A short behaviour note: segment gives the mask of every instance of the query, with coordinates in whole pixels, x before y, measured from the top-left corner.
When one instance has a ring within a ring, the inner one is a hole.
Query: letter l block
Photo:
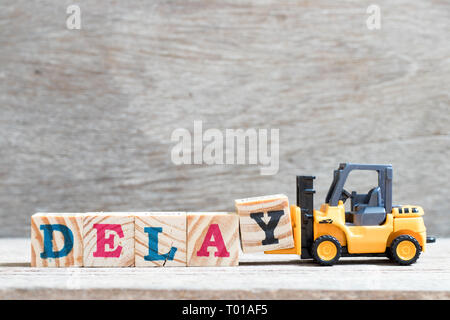
[[[135,213],[135,267],[153,267],[186,266],[186,212],[144,212],[142,213]]]

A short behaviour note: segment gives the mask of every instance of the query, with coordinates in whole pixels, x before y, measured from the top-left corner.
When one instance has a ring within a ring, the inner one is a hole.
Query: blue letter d
[[[53,258],[59,258],[67,256],[71,251],[73,247],[73,234],[71,230],[67,226],[59,224],[47,224],[45,225],[40,225],[40,229],[44,231],[44,252],[41,253],[40,256],[42,259]],[[53,247],[52,243],[53,237],[53,231],[58,231],[62,233],[64,238],[64,246],[61,250],[57,251],[53,251]]]

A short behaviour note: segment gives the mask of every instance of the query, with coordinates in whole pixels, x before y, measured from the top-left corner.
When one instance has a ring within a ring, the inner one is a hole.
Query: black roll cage
[[[332,206],[337,206],[339,201],[341,198],[345,183],[350,172],[354,170],[359,170],[378,171],[378,185],[381,190],[381,195],[384,202],[384,206],[387,213],[392,212],[392,185],[393,171],[391,165],[377,165],[363,164],[341,163],[338,169],[334,171],[334,178],[327,194],[325,202]]]

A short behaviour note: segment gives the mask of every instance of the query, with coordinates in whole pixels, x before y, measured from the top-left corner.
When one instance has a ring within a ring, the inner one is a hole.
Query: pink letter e
[[[110,234],[108,238],[105,238],[105,231],[108,230],[114,231],[122,239],[124,236],[122,228],[120,224],[94,224],[93,226],[97,231],[97,246],[96,250],[93,254],[94,257],[119,257],[123,247],[119,245],[114,251],[105,251],[107,244],[109,248],[111,250],[114,248],[114,235]]]

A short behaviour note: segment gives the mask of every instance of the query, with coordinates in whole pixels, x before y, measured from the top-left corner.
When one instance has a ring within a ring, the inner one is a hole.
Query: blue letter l
[[[171,247],[170,252],[162,255],[158,254],[158,233],[162,233],[162,228],[160,227],[145,227],[143,231],[149,234],[149,254],[143,258],[147,261],[169,260],[173,260],[177,249],[176,247]]]

